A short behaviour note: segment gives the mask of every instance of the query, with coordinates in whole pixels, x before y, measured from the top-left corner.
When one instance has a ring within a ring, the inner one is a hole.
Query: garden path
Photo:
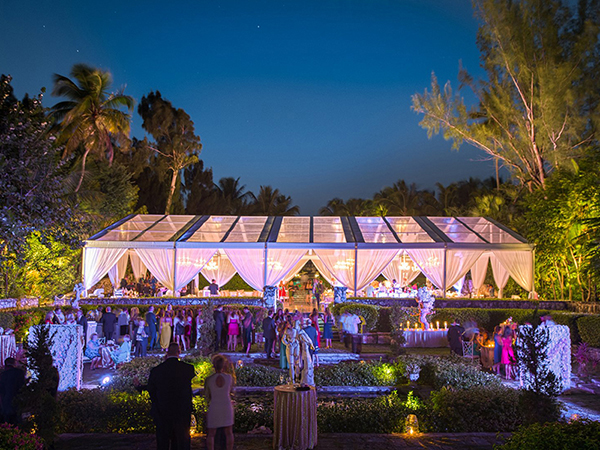
[[[414,450],[430,449],[441,450],[491,450],[496,445],[500,444],[509,434],[483,433],[450,433],[446,434],[426,434],[410,438],[405,435],[399,434],[384,435],[378,434],[320,434],[316,450],[363,450],[367,448],[371,450],[387,450],[391,449]],[[99,450],[109,448],[113,450],[156,450],[154,435],[139,434],[65,434],[59,437],[55,449],[60,450]],[[235,435],[235,449],[240,450],[262,450],[272,448],[272,435],[244,435]],[[193,436],[192,443],[192,450],[201,450],[206,449],[204,435]]]

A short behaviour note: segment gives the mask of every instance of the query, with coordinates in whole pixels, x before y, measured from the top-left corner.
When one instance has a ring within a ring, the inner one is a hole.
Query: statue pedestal
[[[344,286],[335,286],[334,289],[334,304],[344,302],[346,302],[347,298],[346,296],[347,294],[347,290],[348,288]]]
[[[276,304],[278,288],[274,286],[265,286],[263,290],[263,300],[265,304],[265,307],[269,308],[273,308]]]

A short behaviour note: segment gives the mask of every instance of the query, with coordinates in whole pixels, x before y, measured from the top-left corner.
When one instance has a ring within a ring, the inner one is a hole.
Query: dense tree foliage
[[[110,73],[84,64],[75,64],[71,71],[71,76],[75,81],[58,74],[54,74],[54,84],[53,95],[68,99],[53,105],[51,116],[56,119],[59,126],[59,142],[65,144],[63,158],[70,156],[81,157],[81,172],[75,192],[80,190],[84,177],[87,159],[91,152],[101,157],[105,156],[111,165],[114,155],[114,142],[125,143],[129,135],[131,115],[121,109],[125,107],[131,112],[134,104],[133,98],[125,95],[121,92],[113,93],[108,92],[112,81]]]
[[[469,108],[460,95],[454,92],[449,82],[441,89],[436,77],[432,76],[431,90],[413,96],[413,109],[424,116],[420,125],[428,131],[429,136],[443,132],[445,138],[453,141],[454,148],[458,149],[464,141],[502,162],[521,183],[544,187],[547,176],[554,168],[571,167],[570,160],[581,155],[584,147],[597,140],[596,135],[600,94],[597,84],[597,76],[600,65],[598,40],[600,27],[599,2],[580,1],[576,12],[561,0],[525,0],[508,2],[501,0],[478,0],[474,2],[476,16],[480,22],[477,43],[481,53],[481,64],[487,76],[486,80],[476,80],[465,70],[461,68],[459,74],[460,87],[469,87],[477,99],[477,103]]]
[[[28,240],[34,233],[38,242],[50,248],[59,243],[78,247],[80,238],[86,233],[77,207],[64,199],[63,178],[61,172],[60,153],[63,149],[55,144],[56,138],[51,129],[51,125],[41,104],[41,95],[35,98],[26,97],[20,102],[14,96],[9,77],[4,76],[0,78],[0,271],[3,277],[1,290],[4,296],[14,292],[14,288],[25,259],[31,249]]]

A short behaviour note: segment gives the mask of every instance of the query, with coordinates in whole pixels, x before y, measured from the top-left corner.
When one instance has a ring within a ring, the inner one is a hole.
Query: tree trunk
[[[172,205],[172,201],[176,185],[178,173],[176,170],[173,170],[173,174],[169,193],[165,210],[165,215],[170,214],[170,210]]]
[[[77,186],[74,192],[78,192],[82,184],[85,173],[85,169],[86,161],[88,155],[90,151],[89,147],[85,152],[83,156],[82,165],[82,170],[80,178]]]
[[[499,170],[499,159],[497,156],[495,159],[495,169],[496,181],[497,191],[500,191],[500,187]]]

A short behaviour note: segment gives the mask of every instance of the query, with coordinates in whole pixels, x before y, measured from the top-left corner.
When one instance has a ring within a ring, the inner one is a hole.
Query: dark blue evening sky
[[[315,214],[330,198],[370,197],[377,191],[401,178],[431,189],[438,180],[444,184],[471,176],[483,178],[493,174],[493,164],[481,153],[465,145],[458,153],[450,150],[451,144],[438,137],[430,140],[418,124],[420,117],[410,110],[411,95],[428,87],[432,70],[443,83],[449,79],[455,84],[459,61],[474,73],[479,73],[479,54],[475,44],[477,26],[469,0],[355,1],[350,0],[256,1],[91,1],[1,0],[0,5],[0,73],[11,74],[17,95],[36,94],[43,85],[50,90],[52,73],[68,74],[73,63],[84,62],[112,71],[115,89],[125,85],[125,92],[138,100],[151,90],[160,90],[164,97],[191,115],[204,146],[201,157],[214,170],[215,181],[224,176],[241,177],[241,182],[256,192],[261,184],[274,186],[293,198],[303,214]],[[143,137],[137,112],[133,119],[133,136]],[[57,101],[47,93],[44,102],[49,107]]]

